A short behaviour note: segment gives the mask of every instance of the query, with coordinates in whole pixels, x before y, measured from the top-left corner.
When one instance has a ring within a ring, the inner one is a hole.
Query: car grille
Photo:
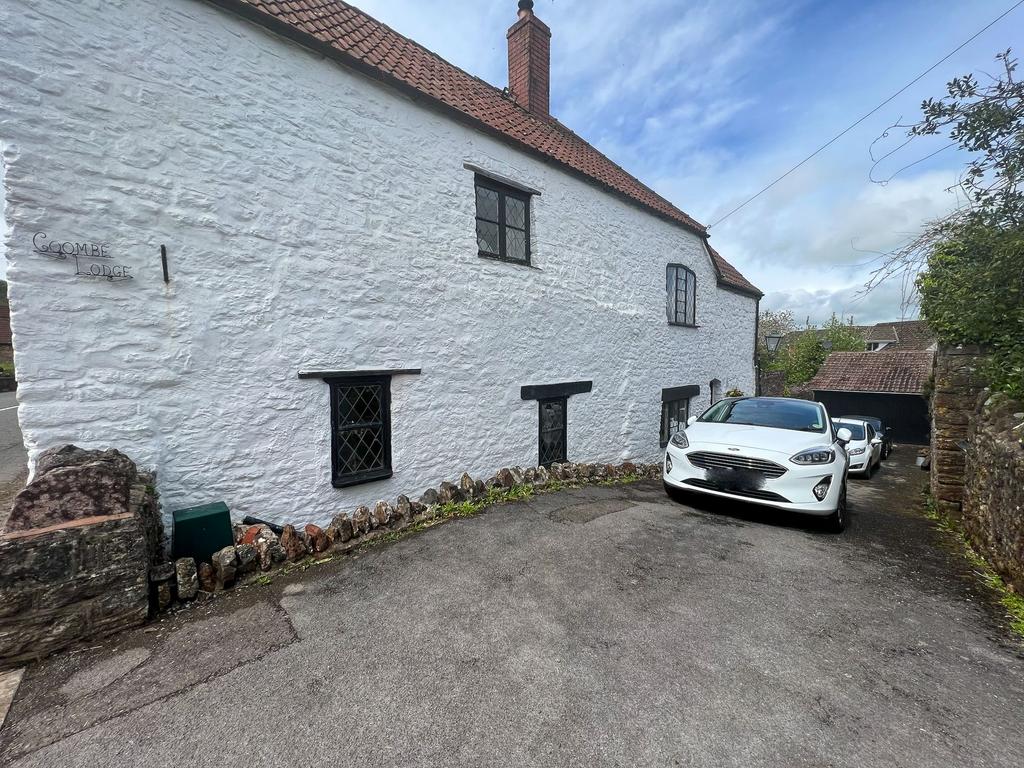
[[[703,451],[698,451],[686,455],[687,460],[694,466],[705,469],[726,468],[741,470],[750,470],[761,472],[765,477],[773,479],[780,477],[787,472],[786,468],[768,460]]]
[[[742,490],[726,489],[720,488],[713,483],[702,479],[693,478],[684,480],[684,483],[697,487],[709,490],[713,490],[735,496],[753,498],[768,501],[772,501],[784,503],[789,503],[789,500],[781,495],[773,492],[761,490]]]

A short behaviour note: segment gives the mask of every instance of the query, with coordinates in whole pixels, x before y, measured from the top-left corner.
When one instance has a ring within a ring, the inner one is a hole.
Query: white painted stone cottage
[[[550,32],[525,0],[508,35],[510,86],[505,92],[482,82],[347,4],[333,0],[8,0],[0,5],[0,141],[3,163],[3,219],[22,426],[31,460],[50,446],[117,447],[157,472],[165,510],[223,498],[235,512],[276,520],[324,522],[339,511],[401,493],[415,494],[463,471],[485,477],[502,466],[554,461],[655,460],[670,430],[730,388],[753,392],[758,290],[708,245],[706,229],[554,120],[548,113]]]

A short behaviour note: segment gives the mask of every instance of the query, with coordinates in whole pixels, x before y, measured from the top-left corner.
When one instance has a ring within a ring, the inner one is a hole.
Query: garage
[[[813,393],[814,399],[824,404],[831,416],[856,415],[877,417],[893,429],[892,438],[895,443],[927,445],[930,438],[930,423],[926,393],[933,366],[933,353],[929,351],[883,352],[837,352],[830,354],[820,370],[807,386]]]

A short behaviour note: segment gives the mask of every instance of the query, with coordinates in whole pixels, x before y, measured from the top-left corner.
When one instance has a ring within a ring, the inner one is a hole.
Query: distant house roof
[[[885,322],[864,326],[852,325],[847,327],[859,333],[867,344],[886,342],[885,351],[926,351],[936,344],[936,337],[924,320]],[[804,334],[810,332],[805,330],[788,332],[783,338],[780,346],[785,347],[794,343]],[[815,329],[812,331],[823,338],[827,332],[823,329]]]
[[[554,118],[543,118],[524,109],[500,90],[454,66],[426,48],[405,37],[356,8],[338,0],[208,0],[214,4],[230,10],[378,80],[418,97],[424,96],[462,120],[547,159],[643,207],[649,211],[706,238],[708,229],[635,178]],[[763,294],[719,254],[709,247],[720,285],[757,297]]]
[[[922,394],[931,375],[934,355],[929,351],[881,351],[877,352],[835,352],[830,354],[814,378],[805,387],[813,391],[831,391]]]
[[[866,329],[865,342],[890,342],[885,348],[886,351],[921,351],[929,349],[936,341],[934,334],[923,320],[879,323]]]

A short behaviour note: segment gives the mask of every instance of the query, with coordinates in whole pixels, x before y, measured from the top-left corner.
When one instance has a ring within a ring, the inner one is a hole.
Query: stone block
[[[21,531],[47,527],[77,520],[131,514],[131,491],[137,476],[135,465],[128,457],[115,450],[99,451],[86,451],[71,444],[43,452],[37,461],[36,472],[32,482],[17,495],[6,524],[6,531]]]
[[[285,525],[280,536],[280,544],[284,552],[286,559],[290,562],[295,562],[304,558],[307,553],[305,542],[293,525]]]
[[[191,600],[195,598],[199,588],[197,567],[194,559],[190,558],[179,558],[175,563],[175,570],[178,599],[186,601]]]
[[[371,531],[370,511],[368,507],[361,505],[353,512],[352,521],[353,532],[355,536],[362,536],[367,534]]]
[[[151,567],[160,560],[157,543],[161,537],[154,496],[144,483],[135,483],[128,495],[134,499],[125,515],[65,521],[48,527],[6,532],[0,536],[0,669],[47,656],[78,641],[92,639],[141,623],[148,617]],[[48,475],[93,464],[86,452],[70,450],[52,452],[42,464]],[[157,602],[165,605],[173,594],[174,570],[157,568],[152,571]],[[108,462],[116,467],[130,460],[113,451]]]
[[[328,527],[327,532],[332,543],[345,543],[352,539],[354,534],[351,520],[346,514],[336,515]]]

